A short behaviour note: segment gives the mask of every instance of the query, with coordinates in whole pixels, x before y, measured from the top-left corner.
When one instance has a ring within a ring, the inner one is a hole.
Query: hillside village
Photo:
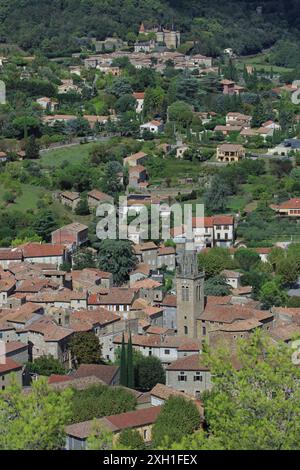
[[[72,414],[63,424],[64,433],[59,446],[71,450],[87,449],[95,424],[109,429],[114,444],[128,432],[137,432],[140,447],[159,446],[159,420],[167,403],[186,403],[194,409],[195,424],[190,434],[206,428],[207,418],[205,397],[214,387],[215,372],[205,359],[208,347],[212,352],[226,346],[235,374],[243,368],[239,356],[240,342],[261,335],[273,346],[290,348],[300,333],[300,106],[293,97],[298,93],[293,69],[272,65],[269,52],[244,58],[228,47],[217,58],[194,53],[193,45],[182,41],[182,32],[174,25],[156,26],[142,22],[133,40],[126,41],[116,36],[83,44],[81,51],[64,58],[48,58],[42,54],[29,55],[24,49],[0,44],[0,79],[6,84],[6,94],[0,95],[0,338],[5,347],[0,355],[0,390],[6,393],[14,379],[21,388],[22,397],[32,396],[41,376],[50,391],[59,394],[73,389]],[[96,227],[101,219],[98,211],[102,204],[116,204],[118,221],[125,214],[129,221],[149,207],[155,207],[159,216],[172,223],[168,240],[162,237],[163,223],[157,238],[130,225],[127,239],[98,239]],[[192,237],[184,223],[175,225],[171,208],[174,203],[193,206]],[[106,406],[80,406],[80,400],[94,400],[93,395]],[[124,214],[118,205],[120,195],[128,199]],[[204,204],[204,214],[200,218],[195,211],[196,204]]]

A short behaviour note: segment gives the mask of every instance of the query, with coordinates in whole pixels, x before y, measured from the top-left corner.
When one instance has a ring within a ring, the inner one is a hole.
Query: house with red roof
[[[162,133],[164,130],[164,124],[160,121],[157,120],[153,120],[151,121],[141,125],[140,128],[141,133],[147,131],[154,134]]]
[[[145,93],[143,92],[136,92],[132,94],[134,95],[133,96],[136,100],[136,113],[140,114],[141,113],[143,112],[144,106]]]
[[[129,412],[109,416],[96,420],[96,425],[98,423],[112,432],[114,436],[114,441],[117,441],[120,432],[126,429],[133,429],[139,432],[145,443],[150,443],[152,438],[152,428],[161,411],[161,405],[147,408],[140,409]],[[95,421],[87,421],[66,426],[65,431],[67,436],[66,445],[66,450],[85,450],[87,438],[92,434]]]
[[[289,200],[282,203],[278,205],[272,205],[269,207],[275,211],[281,216],[285,217],[298,218],[300,217],[300,198],[293,198]]]

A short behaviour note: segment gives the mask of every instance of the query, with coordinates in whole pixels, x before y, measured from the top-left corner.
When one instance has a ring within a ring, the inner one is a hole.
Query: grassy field
[[[268,60],[269,55],[265,53],[261,53],[261,54],[239,58],[235,60],[235,64],[239,70],[243,69],[245,63],[246,64],[252,65],[259,71],[263,69],[267,72],[271,72],[272,69],[274,73],[281,73],[288,72],[292,71],[292,69],[278,66],[270,64]]]
[[[58,149],[48,151],[41,154],[40,162],[43,167],[55,167],[59,166],[63,164],[63,162],[67,161],[71,163],[81,163],[88,157],[90,149],[96,144],[94,143],[90,143],[88,144],[81,144],[74,146]]]
[[[8,190],[1,186],[0,191],[0,205],[8,210],[19,210],[23,212],[29,210],[33,210],[37,209],[37,204],[39,200],[49,192],[40,187],[38,187],[26,184],[21,184],[21,193],[16,199],[15,203],[6,205],[3,200],[3,196]]]

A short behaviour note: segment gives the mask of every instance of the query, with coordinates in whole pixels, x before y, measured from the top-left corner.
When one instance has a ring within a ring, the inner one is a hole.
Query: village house
[[[151,121],[141,125],[140,128],[141,133],[145,132],[146,131],[155,134],[163,133],[164,129],[164,125],[161,121],[153,120]]]
[[[103,290],[97,294],[93,294],[88,297],[88,309],[96,309],[100,307],[103,307],[113,312],[118,312],[118,314],[122,316],[123,319],[127,319],[129,313],[132,309],[134,301],[138,298],[138,293],[136,289],[125,288],[113,287],[108,290]]]
[[[149,266],[153,270],[160,269],[165,267],[169,270],[174,270],[176,263],[176,250],[172,247],[157,246],[154,242],[147,242],[146,243],[138,244],[134,246],[134,250],[135,254],[140,262],[145,264]]]
[[[235,238],[234,216],[229,215],[221,215],[217,216],[200,218],[193,218],[193,239],[196,249],[200,250],[204,248],[219,247],[229,248],[233,246]],[[176,236],[174,239],[176,243]]]
[[[238,95],[245,91],[245,88],[241,86],[235,84],[235,82],[231,80],[225,79],[220,82],[223,88],[223,94],[226,95],[234,95],[234,94]]]
[[[87,291],[72,291],[68,289],[61,289],[54,291],[43,291],[26,297],[31,303],[39,304],[44,307],[46,311],[52,307],[70,309],[87,309],[88,301],[88,295]]]
[[[65,245],[57,244],[48,244],[32,243],[28,243],[18,248],[22,250],[23,255],[23,259],[29,263],[42,263],[47,264],[54,265],[58,268],[66,261],[67,257],[67,251]]]
[[[181,358],[167,366],[166,371],[166,383],[168,387],[185,393],[199,399],[201,394],[205,391],[212,389],[211,373],[207,365],[205,365],[201,354],[194,354],[186,357]]]
[[[47,97],[43,97],[36,100],[36,101],[40,107],[44,110],[48,112],[55,112],[58,106],[58,102],[55,100]]]
[[[200,341],[188,338],[168,335],[132,335],[132,342],[133,348],[141,352],[145,357],[154,356],[160,359],[164,367],[180,358],[182,358],[199,352],[201,348]],[[122,345],[122,336],[117,336],[114,340],[115,347]],[[128,343],[128,335],[125,335],[125,343]]]
[[[78,248],[84,245],[88,242],[88,227],[78,222],[74,222],[74,223],[64,226],[55,231],[51,233],[52,244],[63,245],[69,246],[73,248]]]
[[[115,386],[119,385],[120,377],[120,369],[118,366],[99,364],[81,364],[74,374],[73,377],[77,378],[81,378],[94,376],[101,380],[104,383],[109,386]]]
[[[149,303],[158,302],[162,301],[163,294],[162,293],[162,284],[152,279],[148,278],[143,280],[138,281],[134,284],[133,284],[132,288],[139,291],[139,297],[145,300]]]
[[[127,331],[137,332],[138,328],[138,323],[136,319],[132,318],[128,320],[122,318],[117,314],[107,310],[106,308],[98,308],[93,310],[81,310],[71,313],[70,318],[70,327],[75,331],[91,331],[98,337],[102,350],[102,356],[105,360],[114,362],[115,358],[115,348],[113,343],[114,338]]]
[[[250,128],[251,126],[252,116],[236,112],[228,112],[226,116],[226,125],[241,125],[245,128]]]
[[[108,272],[102,271],[95,268],[86,268],[77,271],[72,269],[71,275],[72,289],[79,291],[84,289],[91,293],[96,293],[98,289],[111,289],[113,285],[113,274]]]
[[[246,155],[245,149],[242,145],[236,144],[229,144],[225,143],[217,147],[217,161],[224,163],[227,163],[238,162],[244,158],[245,158],[245,153]]]
[[[161,410],[160,406],[146,408],[119,414],[120,415],[107,416],[96,421],[114,434],[114,442],[116,442],[121,431],[125,429],[133,429],[138,431],[146,444],[150,444],[152,437],[152,427],[156,420]],[[66,443],[66,450],[86,450],[86,442],[91,433],[92,433],[94,420],[86,421],[87,422],[78,423],[66,426],[65,431],[67,436]]]
[[[272,204],[270,207],[279,215],[283,217],[298,218],[300,218],[300,198],[294,198],[277,205]]]
[[[68,343],[73,333],[73,330],[58,325],[48,316],[44,316],[39,320],[31,323],[26,327],[18,332],[19,337],[22,342],[29,344],[29,354],[30,360],[34,360],[42,356],[50,355],[61,362],[67,368],[71,366],[71,355],[68,347]]]
[[[227,284],[231,286],[234,289],[239,289],[237,288],[241,287],[241,281],[242,275],[240,272],[231,270],[223,270],[221,273],[221,277],[222,275],[225,279]]]
[[[14,360],[8,357],[5,357],[0,359],[0,390],[4,391],[8,386],[12,384],[12,379],[14,378],[17,384],[21,386],[23,381],[22,378],[23,370],[23,366]]]
[[[130,287],[132,287],[136,282],[147,278],[150,276],[151,270],[149,266],[145,263],[140,263],[136,266],[135,270],[130,273]]]
[[[141,151],[140,152],[133,154],[125,158],[124,157],[123,163],[125,167],[126,165],[130,168],[131,167],[142,166],[146,163],[148,156],[147,154]]]
[[[273,320],[273,314],[268,311],[263,311],[244,304],[235,304],[229,303],[221,305],[217,302],[208,302],[203,312],[199,317],[197,329],[197,336],[208,343],[212,342],[215,345],[224,342],[229,343],[230,347],[235,348],[238,338],[245,338],[249,336],[250,332],[257,328],[262,328],[267,331],[271,328]]]
[[[81,88],[74,84],[73,79],[64,79],[62,80],[61,81],[61,85],[58,86],[58,93],[60,94],[64,94],[72,92],[79,93],[81,92]]]
[[[0,248],[0,267],[3,269],[8,269],[9,265],[12,263],[21,262],[23,259],[23,255],[22,251],[17,249],[17,250],[9,248]]]
[[[105,203],[113,204],[113,197],[98,190],[94,189],[87,194],[87,200],[90,211],[91,211],[97,208],[100,204]]]
[[[135,98],[137,103],[136,104],[136,111],[139,115],[140,114],[142,113],[144,109],[144,105],[145,93],[143,92],[137,92],[133,93],[133,95],[134,99]]]
[[[148,180],[148,173],[145,167],[140,165],[137,166],[129,168],[129,178],[128,187],[136,189],[142,189],[147,187],[148,185],[147,178]]]
[[[74,211],[76,210],[77,206],[80,201],[80,194],[77,192],[65,191],[60,194],[60,198],[61,204],[62,204],[69,207]]]
[[[13,276],[9,277],[4,277],[0,274],[0,308],[4,306],[6,306],[8,298],[14,291],[16,286],[16,282]]]

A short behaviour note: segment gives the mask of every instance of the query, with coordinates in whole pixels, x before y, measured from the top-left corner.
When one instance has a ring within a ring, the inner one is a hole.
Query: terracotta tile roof
[[[292,324],[281,325],[271,329],[269,333],[274,339],[284,341],[289,341],[295,337],[295,336],[300,334],[300,326],[294,323],[290,323]]]
[[[137,428],[153,424],[156,420],[161,410],[161,406],[155,406],[157,407],[152,407],[119,414],[108,416],[97,421],[109,428],[112,432],[116,432],[130,428]],[[85,439],[91,434],[93,421],[88,421],[67,426],[65,427],[66,434],[81,439]]]
[[[90,364],[81,364],[77,371],[76,371],[73,378],[81,378],[85,377],[94,376],[103,381],[105,384],[110,385],[115,377],[119,370],[119,367],[115,366],[106,365]]]
[[[161,303],[162,306],[165,307],[176,307],[177,305],[177,299],[176,295],[166,295]]]
[[[51,289],[55,290],[59,288],[60,284],[59,283],[49,279],[36,279],[32,278],[30,279],[24,280],[20,282],[16,289],[16,292],[27,293],[36,293],[40,292],[45,289]]]
[[[155,316],[159,314],[163,314],[163,308],[156,307],[152,306],[148,306],[144,308],[143,307],[143,312],[150,317]]]
[[[16,341],[10,341],[5,344],[5,348],[6,354],[12,353],[23,349],[28,349],[28,344]]]
[[[225,276],[223,277],[239,279],[242,275],[240,272],[231,270],[226,270],[226,269],[221,272],[221,275]]]
[[[51,317],[44,316],[44,317],[37,321],[30,324],[26,329],[22,330],[23,332],[27,331],[39,333],[43,335],[46,342],[56,342],[68,337],[73,334],[73,330],[58,325],[53,321]]]
[[[135,289],[155,289],[163,286],[162,285],[160,282],[159,282],[149,278],[141,280],[140,280],[134,283],[132,287]]]
[[[177,370],[182,371],[186,370],[197,371],[209,371],[209,368],[203,363],[203,359],[200,354],[196,354],[188,356],[178,359],[168,366],[167,366],[166,370]]]
[[[170,331],[169,328],[165,328],[156,326],[149,326],[151,327],[147,328],[147,334],[161,335],[165,335]]]
[[[222,297],[218,296],[207,296],[207,306],[208,304],[212,304],[223,305],[230,304],[232,297],[233,296],[224,296]]]
[[[91,386],[98,385],[105,385],[105,383],[96,377],[94,376],[75,378],[71,376],[71,380],[55,381],[51,384],[51,388],[53,388],[56,390],[60,391],[65,389],[70,388],[78,390],[84,390],[90,388]]]
[[[233,304],[219,305],[212,303],[208,303],[205,308],[204,312],[201,316],[201,320],[203,320],[221,323],[227,323],[227,324],[235,322],[239,320],[244,320],[248,319],[255,318],[259,320],[264,320],[272,317],[274,315],[268,311],[256,310],[252,308],[242,305]]]
[[[165,385],[161,384],[157,384],[150,392],[150,395],[166,401],[167,400],[172,396],[180,396],[186,399],[187,400],[193,401],[197,407],[200,413],[201,418],[205,417],[204,416],[204,411],[203,406],[200,400],[198,400],[194,397],[184,392],[179,391]]]
[[[74,300],[78,301],[87,299],[87,291],[81,292],[73,291],[66,289],[55,291],[41,292],[37,294],[27,296],[27,299],[32,302],[37,303],[35,302],[42,303],[46,303],[63,302],[68,303]]]
[[[64,375],[53,374],[49,377],[48,382],[49,386],[50,385],[58,383],[72,381],[72,376]]]
[[[133,96],[138,100],[143,100],[145,96],[145,93],[143,92],[136,92],[132,94],[134,95]]]
[[[15,288],[16,282],[14,279],[0,279],[0,292],[9,292]]]
[[[119,316],[103,308],[99,308],[95,310],[81,310],[73,312],[71,316],[71,320],[75,320],[73,324],[78,320],[82,320],[87,322],[91,324],[91,326],[95,325],[99,325],[104,326],[108,324],[116,322],[120,320]]]
[[[234,217],[230,215],[219,215],[213,217],[213,224],[216,225],[233,225],[234,223]]]
[[[243,286],[236,288],[232,289],[232,293],[234,297],[235,296],[251,294],[253,289],[252,286]]]
[[[140,273],[144,274],[148,276],[150,273],[150,268],[148,264],[143,263],[139,263],[134,271],[131,272],[130,275],[131,276],[135,274]]]
[[[80,194],[77,192],[76,192],[67,191],[63,192],[59,195],[62,197],[70,200],[73,201],[77,199],[80,199]]]
[[[107,194],[95,189],[96,190],[93,190],[88,193],[88,197],[90,197],[100,202],[113,202],[113,197]]]
[[[22,370],[22,365],[9,358],[7,358],[6,357],[5,362],[3,365],[0,361],[0,375],[15,371]]]
[[[176,253],[176,252],[175,248],[171,247],[165,247],[163,246],[159,248],[158,252],[158,256],[171,255],[175,255]]]
[[[248,318],[250,319],[240,320],[234,321],[233,323],[229,324],[225,324],[221,326],[219,326],[217,331],[228,332],[235,332],[250,331],[261,326],[264,325],[255,318]]]
[[[258,247],[253,250],[259,254],[269,254],[271,252],[272,248],[270,247]]]
[[[64,245],[41,244],[37,243],[29,243],[23,246],[22,245],[22,250],[24,258],[29,258],[48,257],[63,256],[66,249]]]
[[[91,305],[132,305],[136,295],[136,289],[114,287],[110,289],[99,294],[93,294],[88,297],[88,304]]]
[[[300,209],[300,198],[294,198],[284,202],[278,206],[279,210],[282,209]]]
[[[3,248],[5,249],[0,249],[0,260],[22,260],[23,256],[22,251],[18,249],[9,249]]]
[[[18,309],[14,310],[8,310],[6,315],[4,319],[9,322],[16,323],[25,324],[30,320],[32,319],[34,315],[39,313],[43,311],[43,309],[41,305],[37,305],[33,303],[29,302],[27,302],[19,307]]]

